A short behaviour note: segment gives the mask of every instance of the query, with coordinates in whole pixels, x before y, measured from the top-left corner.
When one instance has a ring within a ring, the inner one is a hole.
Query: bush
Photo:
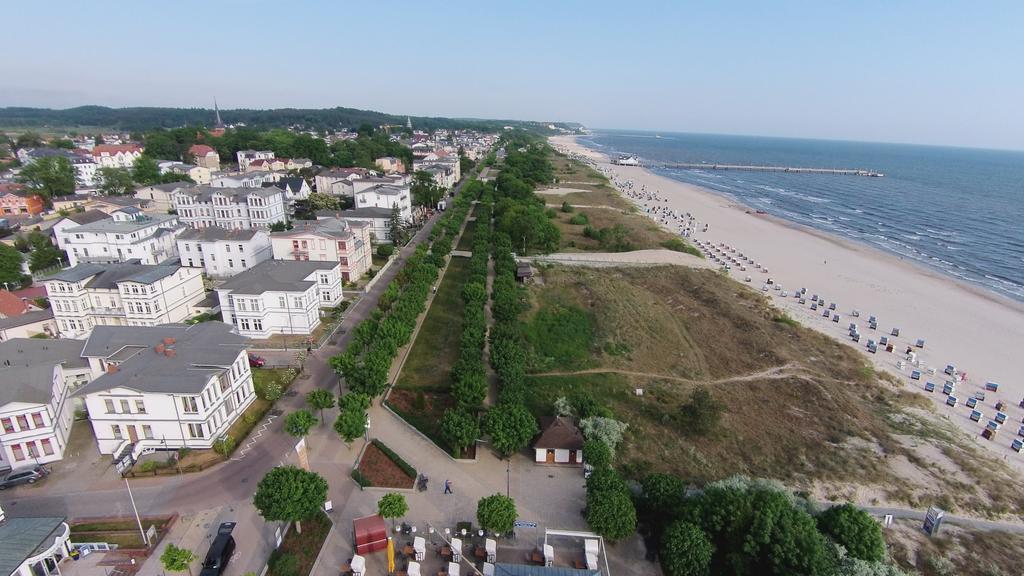
[[[372,444],[378,448],[382,452],[390,459],[394,462],[409,476],[413,478],[417,478],[417,473],[415,469],[400,457],[392,450],[380,441],[377,439],[373,439]]]
[[[589,225],[589,220],[585,213],[576,213],[569,221],[569,224],[576,225]],[[588,226],[584,231],[584,235],[587,235],[587,229],[593,230],[593,228]]]
[[[281,552],[279,550],[275,550],[268,562],[269,568],[274,576],[299,576],[298,560],[293,554]]]
[[[612,453],[608,446],[603,442],[595,439],[585,441],[583,447],[583,462],[596,468],[610,467],[612,460]]]
[[[683,425],[683,432],[697,436],[706,436],[717,427],[725,408],[723,404],[714,399],[709,390],[704,385],[698,385],[690,394],[687,401],[682,404],[680,408],[679,419]]]
[[[628,493],[616,490],[609,491],[597,491],[588,493],[586,520],[588,525],[595,532],[612,541],[618,540],[628,537],[636,531],[637,524],[636,511]]]
[[[236,440],[229,435],[226,434],[214,441],[213,446],[214,451],[222,456],[227,457],[233,452],[236,446]]]
[[[696,525],[681,521],[673,524],[660,538],[659,557],[665,576],[706,576],[709,572],[711,559],[715,549],[704,532]]]
[[[573,206],[568,203],[567,201],[563,201],[561,208],[562,213],[572,213],[574,210]]]
[[[870,562],[879,562],[885,559],[886,545],[879,523],[868,514],[848,503],[839,506],[835,506],[821,513],[817,519],[817,524],[820,531],[838,544],[844,547],[851,557]]]
[[[376,251],[378,256],[382,258],[388,258],[395,253],[395,249],[394,245],[390,244],[382,244],[378,246]]]
[[[683,240],[677,237],[673,237],[661,243],[664,248],[674,251],[686,253],[703,258],[703,254],[696,248],[683,241]]]
[[[353,469],[350,474],[354,481],[361,487],[368,487],[372,486],[372,482],[368,479],[357,469]]]

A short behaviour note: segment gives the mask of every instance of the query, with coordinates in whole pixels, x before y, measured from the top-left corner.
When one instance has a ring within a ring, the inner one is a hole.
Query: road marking
[[[249,440],[243,448],[239,452],[237,456],[231,458],[232,461],[240,461],[245,457],[259,438],[262,437],[263,433],[277,416],[273,415],[270,415],[262,426],[257,430],[255,434],[251,436]]]

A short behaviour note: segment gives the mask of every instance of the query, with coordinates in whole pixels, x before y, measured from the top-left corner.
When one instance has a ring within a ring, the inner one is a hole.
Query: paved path
[[[644,266],[668,264],[682,265],[695,268],[714,268],[713,264],[703,259],[689,254],[663,249],[652,249],[627,252],[610,253],[600,252],[569,252],[535,256],[522,257],[518,259],[536,262],[547,262],[568,265],[575,265],[595,267],[618,266]]]

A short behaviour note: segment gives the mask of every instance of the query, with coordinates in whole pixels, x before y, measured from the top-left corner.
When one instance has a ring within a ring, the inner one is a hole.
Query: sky
[[[340,106],[414,115],[580,122],[589,127],[779,136],[1024,149],[1024,3],[1018,0],[966,1],[863,0],[855,2],[727,0],[701,2],[589,1],[421,2],[265,1],[75,2],[54,1],[21,3],[4,13],[7,57],[0,60],[0,106],[70,107],[79,105],[211,107],[215,96],[222,108],[318,108]]]

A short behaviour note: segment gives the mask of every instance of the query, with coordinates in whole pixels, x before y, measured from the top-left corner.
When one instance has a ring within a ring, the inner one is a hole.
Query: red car
[[[266,360],[262,357],[254,354],[249,354],[248,357],[250,367],[255,368],[261,368],[266,364]]]

